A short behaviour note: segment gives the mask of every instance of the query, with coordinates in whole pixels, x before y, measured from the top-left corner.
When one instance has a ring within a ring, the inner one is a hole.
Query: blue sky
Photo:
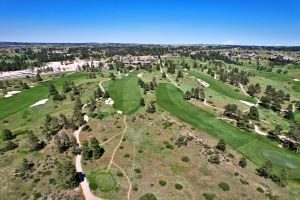
[[[144,0],[134,1],[93,0],[89,1],[69,0],[0,0],[0,41],[45,42],[117,42],[140,43],[187,44],[221,44],[276,45],[300,45],[300,0],[219,0],[194,1],[190,0],[180,1],[175,0],[171,1]]]

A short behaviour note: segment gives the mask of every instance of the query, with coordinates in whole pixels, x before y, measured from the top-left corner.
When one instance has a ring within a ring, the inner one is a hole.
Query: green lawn
[[[216,80],[212,77],[203,73],[191,70],[186,71],[191,75],[204,81],[208,83],[210,88],[224,95],[237,100],[243,100],[254,103],[256,102],[254,98],[246,96],[236,91],[230,86],[218,80]]]
[[[257,135],[254,133],[243,131],[223,121],[218,119],[212,114],[184,100],[182,93],[175,87],[169,84],[161,83],[156,90],[158,105],[180,119],[192,125],[199,130],[202,130],[217,138],[224,139],[226,143],[233,147],[246,156],[258,166],[262,165],[266,160],[270,160],[273,164],[275,172],[284,167],[288,168],[288,174],[289,178],[300,179],[300,168],[296,166],[300,166],[300,156],[295,153],[281,149],[278,147],[268,139],[262,136]]]
[[[22,92],[14,95],[11,97],[7,98],[1,97],[0,100],[0,119],[2,119],[17,112],[29,107],[31,105],[42,99],[44,99],[48,97],[48,88],[49,84],[53,84],[57,87],[58,91],[62,89],[63,83],[65,81],[73,81],[76,83],[87,78],[85,78],[85,73],[79,73],[81,72],[77,73],[76,73],[56,79],[43,82],[37,85],[33,88],[31,88],[27,90],[22,90]]]
[[[140,103],[141,94],[140,91],[138,84],[138,77],[134,74],[130,74],[129,76],[113,81],[108,85],[108,90],[111,97],[114,101],[114,107],[119,110],[126,114],[131,114],[138,110]]]

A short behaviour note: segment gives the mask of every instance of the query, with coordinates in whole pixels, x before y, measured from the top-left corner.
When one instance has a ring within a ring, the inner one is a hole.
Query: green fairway
[[[140,91],[138,84],[138,78],[136,75],[132,74],[130,75],[122,78],[111,82],[108,87],[108,90],[111,97],[114,101],[114,107],[119,110],[126,114],[131,114],[138,110],[138,109],[140,105],[140,100],[141,96]]]
[[[300,168],[294,166],[300,166],[300,156],[295,153],[288,151],[279,148],[268,139],[250,132],[243,131],[223,121],[218,119],[212,114],[184,100],[182,93],[175,87],[169,84],[159,84],[156,90],[157,99],[159,106],[166,110],[180,119],[192,125],[197,129],[202,130],[215,137],[226,140],[225,142],[246,156],[257,165],[261,166],[266,160],[270,160],[273,164],[275,172],[284,167],[287,167],[289,178],[300,179]]]
[[[85,79],[85,73],[75,73],[73,74],[56,79],[43,82],[37,85],[33,88],[31,88],[27,90],[22,90],[22,92],[14,95],[13,96],[8,98],[3,98],[5,97],[0,98],[0,105],[6,105],[4,106],[0,106],[0,119],[2,119],[8,116],[26,108],[40,100],[48,97],[48,85],[53,84],[58,88],[56,89],[61,90],[63,85],[64,81],[74,81],[75,83],[81,80]]]
[[[248,97],[234,90],[233,88],[226,84],[218,80],[216,80],[212,77],[203,73],[190,70],[186,71],[191,75],[204,81],[208,83],[210,88],[224,95],[237,100],[242,100],[250,102],[255,103],[255,99],[251,97]]]

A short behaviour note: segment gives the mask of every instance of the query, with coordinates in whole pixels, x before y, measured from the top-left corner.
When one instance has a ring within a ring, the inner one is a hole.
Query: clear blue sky
[[[203,0],[166,1],[146,0],[135,1],[93,0],[89,1],[69,0],[0,0],[0,41],[43,42],[118,42],[141,43],[188,44],[226,44],[287,45],[300,45],[300,0]]]

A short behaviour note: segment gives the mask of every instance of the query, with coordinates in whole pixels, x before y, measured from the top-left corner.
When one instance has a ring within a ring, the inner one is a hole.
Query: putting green
[[[87,173],[87,176],[89,184],[93,190],[99,189],[102,192],[108,192],[114,189],[117,183],[116,182],[115,178],[108,172],[104,171],[100,169],[97,169]]]
[[[138,84],[138,78],[134,73],[130,75],[122,78],[111,82],[108,87],[108,90],[111,97],[114,101],[114,107],[119,110],[126,114],[131,114],[138,110],[140,103],[141,94],[140,91]]]
[[[218,80],[216,80],[212,77],[203,73],[191,70],[186,71],[191,75],[204,81],[208,83],[210,88],[224,95],[237,100],[242,100],[254,103],[256,102],[254,98],[243,95],[236,91],[230,86]]]
[[[287,168],[289,178],[300,179],[300,168],[295,168],[295,166],[299,166],[300,162],[300,156],[296,153],[285,150],[278,147],[267,138],[259,135],[241,130],[223,121],[218,119],[212,114],[184,100],[182,92],[170,84],[162,83],[158,85],[156,91],[157,99],[159,106],[166,110],[180,119],[192,125],[199,130],[202,130],[215,137],[226,140],[225,142],[243,154],[254,163],[259,166],[260,166],[269,159],[273,164],[275,173],[284,167]]]

